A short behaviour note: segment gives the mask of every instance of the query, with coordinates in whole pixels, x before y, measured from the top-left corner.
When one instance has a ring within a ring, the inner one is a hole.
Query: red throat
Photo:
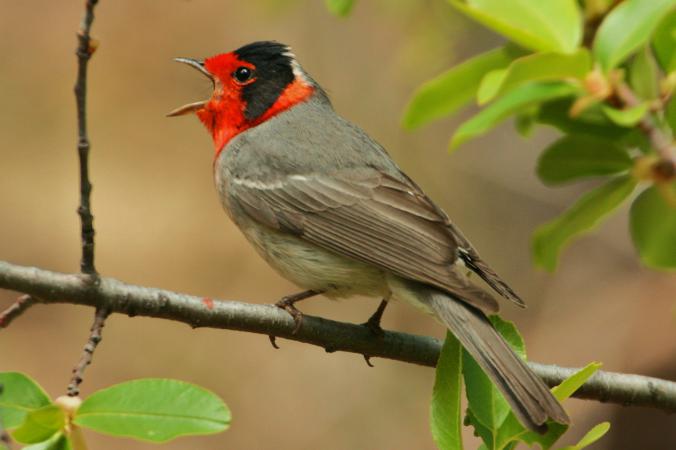
[[[205,67],[217,79],[214,95],[203,107],[196,111],[198,117],[212,135],[215,151],[214,162],[229,141],[237,135],[306,100],[313,94],[315,87],[299,75],[284,89],[277,99],[267,111],[253,121],[245,117],[246,103],[241,97],[241,86],[234,85],[231,81],[231,74],[234,67],[248,64],[240,62],[232,53],[205,60]]]

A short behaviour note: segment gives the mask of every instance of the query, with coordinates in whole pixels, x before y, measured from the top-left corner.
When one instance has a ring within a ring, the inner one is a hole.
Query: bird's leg
[[[295,303],[305,299],[307,299],[323,293],[323,291],[317,290],[307,290],[292,295],[286,296],[276,303],[275,304],[276,307],[286,310],[293,318],[295,323],[295,327],[292,334],[296,334],[302,324],[303,314],[295,307]]]
[[[382,299],[377,309],[371,316],[363,325],[369,328],[372,333],[379,336],[383,334],[383,331],[380,325],[381,320],[384,312],[388,304],[390,296],[388,295],[387,297]]]

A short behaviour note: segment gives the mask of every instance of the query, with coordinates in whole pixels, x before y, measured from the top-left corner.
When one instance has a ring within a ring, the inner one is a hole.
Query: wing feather
[[[267,184],[235,179],[230,183],[229,194],[252,219],[271,228],[292,233],[327,250],[377,266],[408,279],[433,285],[489,313],[496,313],[499,305],[491,295],[470,283],[465,276],[457,271],[456,260],[469,252],[462,245],[466,241],[461,234],[457,237],[445,214],[425,196],[415,184],[400,180],[373,169],[342,170],[325,176],[316,174],[289,176],[282,180]]]

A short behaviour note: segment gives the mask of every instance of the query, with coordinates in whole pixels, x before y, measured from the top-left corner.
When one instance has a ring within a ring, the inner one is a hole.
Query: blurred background
[[[92,32],[101,44],[89,67],[89,118],[97,267],[102,274],[129,282],[218,298],[269,304],[297,289],[264,265],[221,210],[211,178],[212,143],[195,117],[166,119],[164,113],[182,104],[209,97],[210,82],[171,61],[176,56],[203,57],[230,50],[253,40],[273,39],[292,45],[302,64],[329,92],[338,111],[367,130],[450,215],[497,270],[530,304],[525,312],[505,304],[503,315],[519,324],[532,360],[576,367],[600,360],[606,369],[676,379],[675,276],[641,268],[630,244],[624,211],[567,250],[555,275],[533,269],[528,252],[532,229],[561,212],[586,185],[553,190],[543,187],[533,174],[537,153],[555,134],[540,130],[526,142],[508,124],[448,156],[447,141],[458,121],[443,121],[412,133],[399,127],[403,110],[415,86],[467,57],[496,45],[500,39],[465,20],[441,0],[359,1],[348,20],[331,17],[321,1],[101,0]],[[378,359],[370,369],[358,354],[326,354],[321,348],[280,340],[281,350],[274,350],[265,336],[227,331],[198,329],[160,320],[111,316],[82,388],[83,395],[118,382],[141,377],[170,377],[197,383],[220,394],[235,416],[230,430],[217,436],[178,439],[162,449],[433,449],[428,416],[434,371],[426,368]],[[74,97],[76,31],[84,2],[23,2],[0,0],[0,259],[60,271],[79,270],[78,178]],[[70,305],[36,306],[0,334],[0,370],[20,370],[37,379],[53,397],[62,394],[87,337],[94,310]],[[675,417],[641,408],[629,409],[587,401],[567,401],[574,424],[563,443],[575,441],[591,426],[606,419],[612,422],[611,432],[595,446],[599,449],[665,449],[676,443]],[[321,299],[302,304],[305,313],[362,323],[378,305],[374,298],[336,303]],[[385,314],[384,328],[443,337],[444,329],[405,305],[394,304]],[[118,449],[123,441],[87,432],[90,449]],[[18,294],[0,291],[0,309],[10,304]],[[150,444],[124,441],[127,450],[156,448]],[[466,429],[466,448],[479,446]]]

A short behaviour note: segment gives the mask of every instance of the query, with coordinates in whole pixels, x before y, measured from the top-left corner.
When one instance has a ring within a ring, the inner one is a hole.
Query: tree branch
[[[0,313],[0,328],[4,328],[8,326],[13,320],[19,316],[34,304],[35,304],[35,299],[29,295],[22,295],[9,307]]]
[[[430,337],[387,331],[380,337],[375,337],[366,326],[338,322],[306,315],[300,329],[293,335],[295,323],[289,314],[272,305],[249,304],[233,301],[221,301],[158,289],[127,284],[111,278],[100,277],[97,283],[89,283],[87,275],[58,273],[41,269],[16,265],[0,261],[0,287],[26,293],[42,303],[68,303],[103,308],[111,312],[167,319],[186,323],[194,328],[205,327],[237,330],[281,337],[323,347],[327,352],[342,351],[435,367],[442,343]],[[605,372],[598,372],[573,396],[626,405],[652,407],[676,413],[676,382],[642,376]],[[558,384],[576,370],[530,363],[535,372],[550,386]]]
[[[92,187],[89,177],[88,164],[90,145],[87,130],[86,98],[87,86],[87,72],[88,62],[96,48],[90,37],[90,31],[94,16],[93,10],[99,0],[87,0],[85,6],[85,13],[78,34],[78,46],[76,52],[78,63],[77,79],[74,89],[76,99],[78,126],[78,142],[77,146],[79,158],[80,180],[80,204],[78,211],[81,221],[82,256],[81,263],[81,272],[89,274],[96,274],[94,262],[94,237],[93,216],[91,211],[90,198]]]
[[[106,307],[97,307],[95,313],[95,318],[91,328],[89,338],[83,349],[81,357],[77,365],[73,368],[71,380],[67,388],[67,395],[71,397],[78,397],[80,392],[79,386],[83,380],[84,372],[87,367],[91,364],[94,352],[97,346],[100,342],[102,338],[102,331],[106,319],[110,313]]]
[[[85,4],[85,10],[78,34],[78,45],[76,51],[78,66],[77,78],[74,89],[76,99],[78,128],[78,148],[80,175],[80,204],[78,211],[81,222],[81,236],[82,254],[80,266],[83,273],[89,275],[88,281],[93,285],[98,282],[98,275],[94,263],[94,239],[95,233],[90,201],[92,186],[90,181],[88,164],[90,145],[87,129],[87,113],[86,106],[88,62],[97,48],[97,43],[91,40],[90,32],[94,17],[94,9],[99,0],[87,0]],[[79,386],[83,380],[84,372],[87,367],[92,361],[94,352],[101,339],[101,331],[110,312],[103,304],[96,308],[95,317],[88,340],[84,347],[79,361],[73,369],[71,379],[67,389],[67,395],[76,398],[79,394]]]

